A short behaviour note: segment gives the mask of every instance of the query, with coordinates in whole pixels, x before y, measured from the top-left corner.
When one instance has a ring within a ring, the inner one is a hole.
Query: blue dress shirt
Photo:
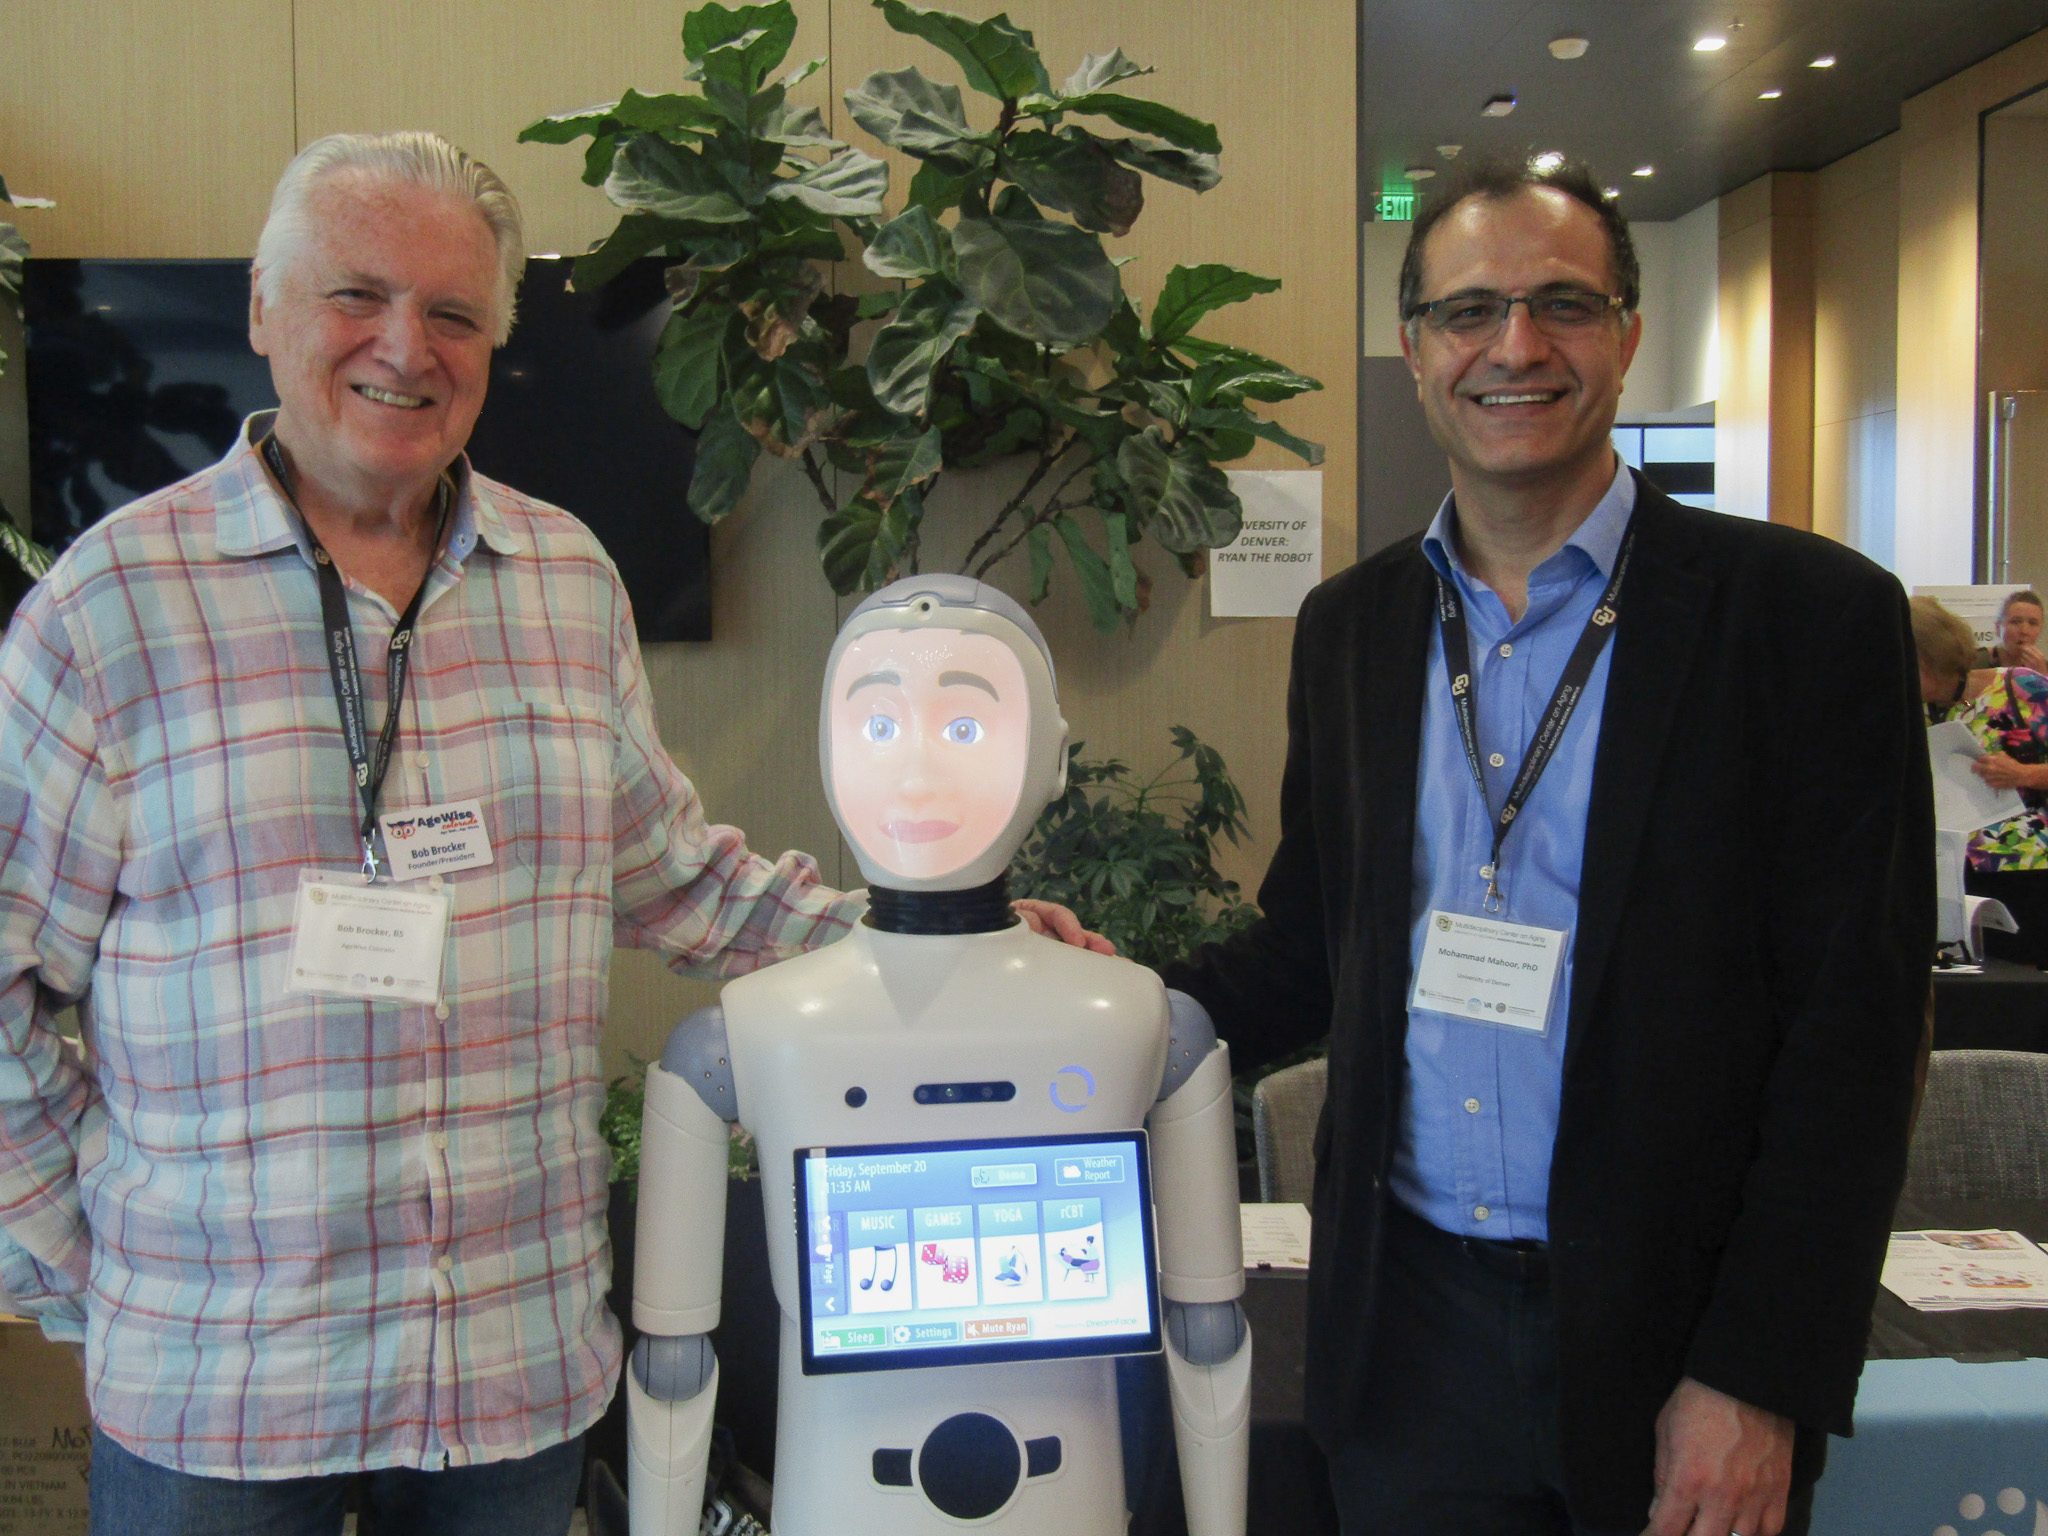
[[[1477,699],[1478,744],[1488,783],[1483,802],[1462,748],[1434,607],[1422,732],[1412,876],[1411,973],[1420,960],[1429,913],[1446,909],[1568,933],[1544,1035],[1411,1007],[1406,1042],[1407,1079],[1390,1188],[1405,1206],[1447,1232],[1497,1239],[1547,1239],[1548,1178],[1558,1117],[1582,859],[1595,757],[1613,646],[1604,647],[1555,754],[1505,840],[1501,863],[1502,912],[1484,911],[1493,825],[1568,659],[1608,581],[1636,499],[1628,466],[1618,463],[1610,488],[1565,545],[1531,572],[1524,616],[1512,624],[1498,595],[1463,569],[1452,534],[1456,509],[1448,497],[1426,534],[1421,548],[1441,577],[1456,582],[1465,602]]]

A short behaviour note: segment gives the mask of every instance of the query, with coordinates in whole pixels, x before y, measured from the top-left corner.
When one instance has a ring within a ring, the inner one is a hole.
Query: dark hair
[[[1607,235],[1624,311],[1632,314],[1640,304],[1640,267],[1628,226],[1614,198],[1607,197],[1584,162],[1568,160],[1550,169],[1537,168],[1532,158],[1483,157],[1459,163],[1429,196],[1412,225],[1399,277],[1398,309],[1404,324],[1411,320],[1419,295],[1423,249],[1436,223],[1462,202],[1473,197],[1502,201],[1534,188],[1552,188],[1587,206],[1595,213]]]

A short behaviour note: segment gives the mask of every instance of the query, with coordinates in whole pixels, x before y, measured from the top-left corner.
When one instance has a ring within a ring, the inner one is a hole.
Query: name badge
[[[466,800],[379,816],[393,881],[401,882],[491,864],[494,857],[484,825],[480,800]]]
[[[293,933],[289,992],[431,1005],[439,1001],[442,989],[443,955],[452,903],[446,891],[365,885],[355,873],[302,870]]]
[[[1559,962],[1567,935],[1565,931],[1545,929],[1441,910],[1430,913],[1409,1007],[1539,1034],[1546,1033]]]

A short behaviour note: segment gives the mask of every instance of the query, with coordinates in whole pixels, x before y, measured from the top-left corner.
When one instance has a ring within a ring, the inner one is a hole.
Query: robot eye
[[[895,739],[901,730],[895,719],[885,714],[878,713],[870,717],[863,729],[863,733],[871,742],[882,743]]]
[[[972,717],[961,717],[947,724],[944,731],[945,739],[956,744],[972,744],[983,738],[984,730],[980,723]]]

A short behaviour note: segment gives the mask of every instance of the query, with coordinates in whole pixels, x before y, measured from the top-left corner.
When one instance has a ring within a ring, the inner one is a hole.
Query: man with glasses
[[[1167,973],[1208,1007],[1244,1065],[1300,1048],[1330,1028],[1329,1096],[1318,1132],[1307,1398],[1347,1533],[1757,1536],[1803,1531],[1828,1431],[1846,1433],[1907,1134],[1933,930],[1929,790],[1905,597],[1894,579],[1850,550],[1804,533],[1679,506],[1616,460],[1609,434],[1640,334],[1639,273],[1625,220],[1582,168],[1466,166],[1415,222],[1401,274],[1402,345],[1454,488],[1429,529],[1325,583],[1305,603],[1296,632],[1280,842],[1250,931]],[[1815,749],[1854,741],[1860,772],[1844,778]]]

